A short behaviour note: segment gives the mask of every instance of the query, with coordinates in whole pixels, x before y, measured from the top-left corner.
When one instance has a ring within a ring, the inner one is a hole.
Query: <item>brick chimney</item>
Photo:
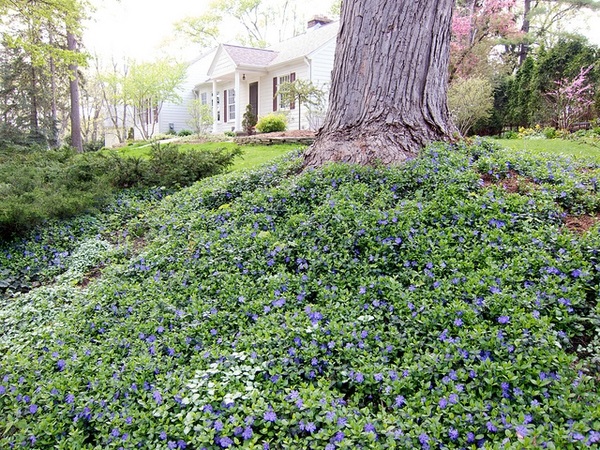
[[[308,21],[307,27],[308,29],[317,28],[328,24],[333,22],[333,20],[328,18],[328,17],[320,15],[317,15]]]

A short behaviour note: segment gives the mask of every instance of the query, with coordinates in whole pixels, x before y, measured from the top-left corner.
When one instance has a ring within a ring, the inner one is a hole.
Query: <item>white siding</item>
[[[273,78],[277,77],[279,85],[279,77],[289,75],[294,72],[296,79],[309,79],[309,67],[306,61],[300,60],[294,63],[280,67],[268,73],[267,76],[261,77],[259,84],[259,118],[273,112]],[[278,105],[277,113],[285,114],[288,120],[288,130],[298,129],[298,105],[296,102],[295,109],[280,110]],[[307,126],[306,121],[302,118],[302,128],[306,130]],[[304,114],[304,107],[300,109]]]
[[[333,39],[307,57],[311,60],[311,81],[315,84],[320,86],[325,85],[329,85],[331,81],[331,76],[333,68],[336,45],[336,40]]]

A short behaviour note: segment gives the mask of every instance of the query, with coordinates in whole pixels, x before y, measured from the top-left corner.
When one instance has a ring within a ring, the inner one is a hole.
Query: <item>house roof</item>
[[[321,47],[332,39],[336,38],[339,28],[339,21],[312,28],[302,34],[271,47],[271,50],[277,53],[276,58],[272,59],[268,65],[273,66],[302,57],[307,56]]]
[[[277,53],[272,50],[254,48],[237,46],[226,44],[221,45],[236,65],[244,65],[267,66],[271,61],[277,57]]]

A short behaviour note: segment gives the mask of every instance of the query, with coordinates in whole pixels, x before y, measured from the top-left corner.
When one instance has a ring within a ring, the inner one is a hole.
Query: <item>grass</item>
[[[275,158],[298,148],[298,144],[280,144],[278,145],[248,145],[242,146],[243,151],[243,155],[236,161],[231,169],[233,171],[251,168],[261,165]],[[212,150],[220,148],[232,149],[239,146],[232,142],[209,142],[201,144],[178,144],[182,150],[192,151],[197,150]],[[128,147],[123,147],[113,151],[122,156],[148,158],[152,147],[148,146],[132,148]]]
[[[553,155],[558,155],[571,156],[577,158],[590,158],[600,162],[600,148],[583,143],[559,139],[498,139],[493,141],[504,147],[515,150],[522,150],[530,152],[533,154],[541,154],[545,153]]]

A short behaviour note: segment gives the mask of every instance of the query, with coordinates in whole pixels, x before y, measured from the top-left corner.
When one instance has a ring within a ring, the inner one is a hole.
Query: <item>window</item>
[[[228,121],[232,121],[236,119],[235,112],[236,114],[235,101],[235,90],[230,88],[227,92],[227,96],[228,116]]]
[[[289,102],[284,102],[281,95],[279,95],[279,109],[286,110],[286,109],[290,109],[290,105]],[[284,75],[279,77],[279,85],[280,87],[283,83],[287,83],[291,81],[291,77],[288,73],[288,75]]]
[[[208,103],[208,94],[206,92],[202,92],[200,96],[200,103],[203,105],[207,105]]]

